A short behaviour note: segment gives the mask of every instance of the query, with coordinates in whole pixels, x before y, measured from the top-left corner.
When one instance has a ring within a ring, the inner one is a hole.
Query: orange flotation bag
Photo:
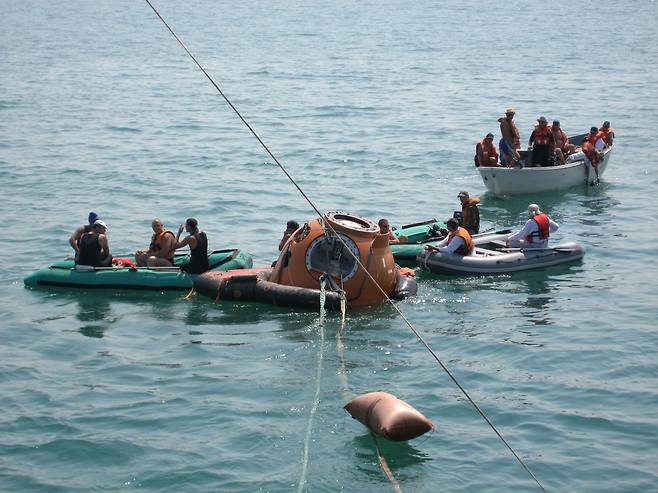
[[[346,404],[344,407],[348,413],[375,433],[394,441],[406,441],[422,435],[435,427],[431,421],[409,404],[386,392],[372,392],[357,397]]]

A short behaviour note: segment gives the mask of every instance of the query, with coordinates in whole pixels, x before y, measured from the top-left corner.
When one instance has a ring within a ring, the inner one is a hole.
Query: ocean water
[[[180,293],[120,293],[25,289],[24,276],[71,253],[66,239],[92,209],[104,217],[114,253],[131,252],[147,244],[153,216],[173,229],[188,216],[196,216],[214,248],[239,247],[253,254],[257,266],[271,263],[287,219],[312,219],[314,213],[143,1],[0,1],[0,338],[0,491],[21,492],[135,491],[164,492],[395,491],[378,464],[373,437],[341,408],[350,397],[375,390],[391,392],[434,420],[436,431],[405,444],[377,440],[402,492],[515,492],[540,491],[393,310],[385,305],[348,312],[340,351],[336,314],[319,324],[318,313],[183,297]],[[385,216],[395,225],[453,215],[461,188],[481,197],[483,229],[522,225],[526,204],[537,201],[561,226],[554,240],[578,240],[589,249],[582,263],[512,275],[454,278],[419,273],[419,296],[397,304],[549,491],[606,492],[658,492],[658,366],[655,130],[658,126],[658,7],[654,1],[551,4],[476,2],[223,2],[171,0],[156,6],[320,210],[345,210],[374,219]],[[609,119],[617,132],[616,148],[601,186],[512,199],[488,196],[472,163],[474,146],[511,104],[525,142],[538,115],[560,119],[567,133],[576,134]]]

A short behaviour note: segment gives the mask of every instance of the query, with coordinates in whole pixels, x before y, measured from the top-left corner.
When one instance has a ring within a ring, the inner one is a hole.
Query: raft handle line
[[[525,463],[509,444],[450,371],[431,348],[413,325],[405,316],[361,262],[357,256],[353,254],[346,243],[335,230],[329,221],[324,220],[326,224],[356,261],[384,297],[397,312],[423,345],[430,353],[471,404],[502,441],[521,465],[543,491],[547,491]],[[325,217],[296,182],[255,131],[249,124],[212,78],[202,66],[149,0],[145,0],[157,16],[215,88],[269,155],[321,219]],[[300,491],[302,486],[300,482]]]

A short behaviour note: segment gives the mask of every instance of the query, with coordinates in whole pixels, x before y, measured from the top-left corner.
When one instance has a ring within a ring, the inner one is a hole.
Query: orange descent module
[[[216,299],[227,299],[264,302],[284,306],[319,307],[321,281],[325,278],[326,304],[328,308],[339,308],[342,296],[350,306],[365,306],[383,301],[387,296],[394,299],[402,299],[415,294],[417,287],[412,270],[396,267],[388,242],[388,235],[380,235],[377,224],[365,218],[342,212],[328,212],[321,218],[314,219],[301,226],[289,239],[284,246],[274,267],[270,268],[216,272],[209,272],[197,277],[194,287]]]

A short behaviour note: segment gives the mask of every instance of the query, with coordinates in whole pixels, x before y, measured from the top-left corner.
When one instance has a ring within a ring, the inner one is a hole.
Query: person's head
[[[101,219],[99,215],[98,214],[94,212],[90,212],[88,216],[88,221],[90,225],[93,225],[95,221]]]
[[[466,191],[460,191],[458,195],[458,197],[460,201],[462,204],[466,203],[470,200],[470,196],[468,192]]]
[[[288,232],[292,232],[296,231],[299,227],[299,226],[298,222],[293,220],[289,220],[286,225],[286,231]]]
[[[189,218],[186,220],[185,227],[186,231],[190,233],[194,233],[197,230],[198,226],[198,221],[194,218]]]
[[[446,226],[449,232],[453,233],[458,230],[459,224],[458,220],[454,218],[450,218],[446,223]]]
[[[590,129],[590,133],[592,134],[596,134],[598,132],[598,128],[596,126],[592,126]]]
[[[546,126],[547,124],[547,120],[545,116],[540,116],[537,120],[539,126],[542,127]]]
[[[488,141],[490,143],[492,143],[494,139],[494,135],[492,133],[488,133],[487,135],[486,133],[485,140]]]
[[[610,122],[608,121],[604,121],[602,127],[607,130],[608,129],[610,128]]]
[[[552,123],[552,126],[558,128],[560,127],[560,122],[558,120],[554,120]]]
[[[514,117],[515,113],[515,109],[512,107],[508,107],[505,112],[506,117],[509,121],[510,120]]]
[[[153,230],[156,234],[161,232],[164,228],[162,223],[159,218],[155,218],[152,222],[152,228]]]
[[[533,203],[529,205],[527,210],[528,214],[528,217],[531,218],[541,213],[541,212],[538,205]]]
[[[93,223],[93,227],[94,231],[102,234],[106,233],[107,229],[106,225],[102,220],[98,219]]]
[[[387,218],[382,218],[378,221],[378,225],[380,229],[380,234],[385,234],[389,233],[390,229],[390,224]]]

